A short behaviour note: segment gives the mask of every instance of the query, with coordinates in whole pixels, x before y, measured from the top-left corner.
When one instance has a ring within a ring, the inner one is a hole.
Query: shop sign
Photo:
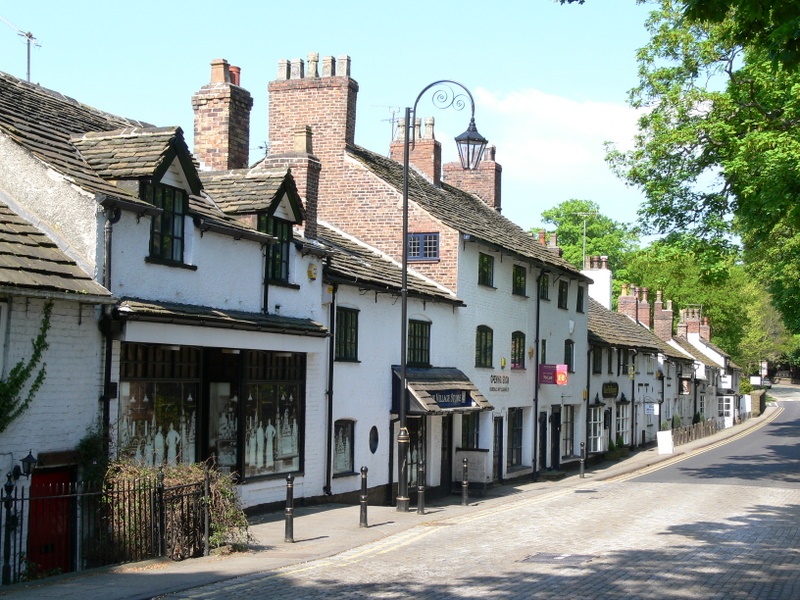
[[[619,393],[619,384],[616,382],[610,381],[612,382],[606,382],[602,384],[602,395],[604,399],[613,399],[617,397]]]
[[[468,407],[472,405],[472,400],[468,390],[439,390],[437,391],[429,391],[429,394],[439,407],[444,408],[451,408]]]
[[[567,385],[568,381],[568,368],[566,364],[542,364],[540,367],[540,383],[544,384]]]

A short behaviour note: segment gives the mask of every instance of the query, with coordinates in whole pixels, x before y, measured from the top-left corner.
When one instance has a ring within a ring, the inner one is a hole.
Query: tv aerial
[[[32,32],[27,32],[17,27],[6,19],[0,16],[0,21],[4,22],[20,36],[25,38],[27,46],[27,80],[29,83],[31,79],[30,75],[31,71],[31,46],[41,47],[37,39]]]

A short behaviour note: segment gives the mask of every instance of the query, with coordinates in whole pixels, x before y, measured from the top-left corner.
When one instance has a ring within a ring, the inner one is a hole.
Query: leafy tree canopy
[[[559,246],[563,249],[563,258],[578,268],[583,268],[583,256],[601,255],[609,256],[609,266],[615,273],[623,268],[625,255],[638,248],[639,232],[637,227],[615,221],[601,214],[597,203],[587,200],[570,199],[553,208],[543,211],[541,215],[544,223],[555,225]]]
[[[630,105],[643,109],[633,151],[619,152],[610,147],[607,158],[617,174],[643,191],[646,199],[639,213],[646,231],[656,233],[681,232],[711,252],[710,256],[695,251],[695,259],[711,267],[733,251],[735,235],[744,243],[744,258],[752,275],[765,282],[790,331],[800,333],[800,313],[792,309],[800,300],[800,205],[796,202],[800,179],[800,71],[790,71],[773,62],[764,47],[739,45],[734,34],[737,25],[728,17],[717,23],[688,22],[683,15],[681,1],[663,0],[647,21],[651,42],[638,53],[640,84],[630,92]],[[703,275],[706,279],[714,273],[705,268]]]

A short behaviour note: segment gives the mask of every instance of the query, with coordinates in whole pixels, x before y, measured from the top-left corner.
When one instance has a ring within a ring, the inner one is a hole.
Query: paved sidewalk
[[[285,527],[283,510],[251,518],[251,531],[257,541],[248,552],[179,561],[156,560],[59,576],[37,582],[0,588],[0,595],[15,599],[137,600],[154,598],[169,593],[245,575],[268,571],[334,555],[424,524],[474,512],[492,510],[501,505],[562,489],[625,476],[665,461],[679,460],[687,455],[744,433],[751,428],[762,426],[776,417],[781,409],[771,404],[764,415],[702,439],[677,447],[672,455],[659,455],[656,447],[639,451],[618,462],[605,462],[586,467],[584,479],[575,470],[559,481],[513,482],[490,489],[485,497],[471,497],[467,506],[462,506],[460,496],[452,496],[429,504],[424,515],[417,514],[414,508],[408,513],[398,512],[394,507],[368,506],[368,528],[359,527],[360,506],[330,504],[296,508],[293,526],[295,543],[284,543]]]

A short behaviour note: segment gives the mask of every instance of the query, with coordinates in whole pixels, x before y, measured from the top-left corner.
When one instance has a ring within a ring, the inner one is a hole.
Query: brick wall
[[[202,169],[213,170],[224,170],[248,167],[249,161],[250,112],[253,105],[252,97],[249,92],[239,86],[239,71],[237,67],[230,67],[225,59],[215,59],[211,64],[211,81],[192,96],[192,106],[195,114],[194,127],[194,153],[200,163]]]
[[[486,149],[482,160],[476,170],[465,170],[459,162],[447,163],[443,166],[444,172],[443,179],[448,184],[472,193],[479,197],[488,205],[499,211],[501,210],[501,183],[502,167],[495,160],[497,150],[493,146]]]
[[[654,331],[659,338],[663,340],[670,340],[672,337],[673,313],[671,301],[667,301],[665,309],[663,301],[663,292],[658,290],[656,300],[653,307],[654,327]]]

